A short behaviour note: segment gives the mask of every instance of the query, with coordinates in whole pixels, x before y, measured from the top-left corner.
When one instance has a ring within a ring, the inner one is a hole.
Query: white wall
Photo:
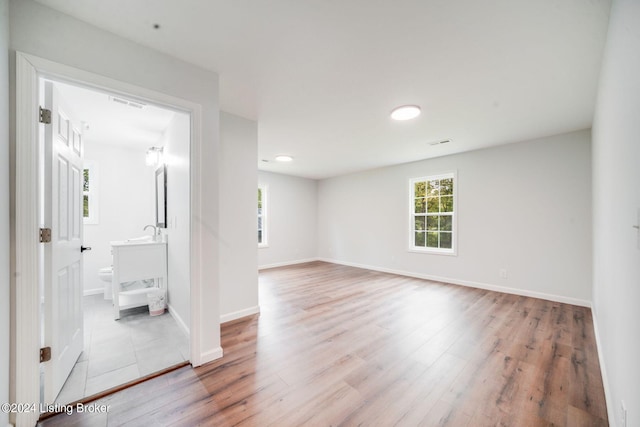
[[[145,225],[155,223],[152,213],[153,183],[151,179],[152,169],[145,165],[146,148],[132,148],[87,140],[85,142],[85,161],[91,161],[97,168],[98,179],[99,219],[98,224],[88,224],[84,226],[84,246],[90,246],[92,250],[84,253],[84,293],[104,290],[104,283],[98,277],[98,269],[113,265],[110,242],[152,234],[152,230],[142,231]]]
[[[219,192],[218,170],[219,160],[219,130],[218,77],[216,73],[208,71],[129,41],[58,12],[54,11],[31,0],[10,0],[10,48],[143,88],[167,94],[200,105],[202,118],[201,127],[196,130],[202,141],[198,164],[196,169],[199,176],[200,193],[204,196],[199,211],[191,213],[199,220],[192,225],[193,233],[201,239],[201,268],[196,273],[201,279],[202,290],[196,301],[202,307],[201,330],[198,336],[201,343],[201,359],[209,360],[220,355],[219,313],[218,309],[219,287],[219,258],[218,251],[219,219],[218,214]]]
[[[628,413],[627,426],[640,426],[640,346],[638,328],[640,321],[640,241],[640,232],[632,227],[640,224],[640,68],[640,4],[637,0],[614,0],[611,11],[609,30],[600,79],[599,91],[593,130],[593,200],[594,274],[593,307],[599,338],[599,347],[608,399],[608,409],[612,426],[621,426],[621,401],[625,402]]]
[[[444,280],[450,282],[493,289],[507,288],[522,294],[552,298],[587,305],[591,294],[590,131],[581,131],[529,142],[525,142],[432,159],[320,181],[318,192],[319,256],[324,259]],[[410,178],[446,172],[457,170],[458,256],[449,256],[408,252],[409,236],[408,182]],[[499,277],[499,269],[507,269],[507,280]]]
[[[177,113],[165,131],[158,145],[164,147],[164,156],[167,174],[167,227],[165,231],[168,243],[168,303],[172,314],[178,319],[180,324],[188,330],[190,315],[190,277],[189,272],[191,256],[190,245],[190,203],[189,182],[190,176],[189,159],[190,117],[182,113]]]
[[[220,312],[222,322],[231,320],[258,312],[257,242],[256,237],[257,157],[257,123],[228,113],[221,113],[221,163],[220,178],[221,182],[220,203],[221,208],[220,217]]]
[[[8,109],[9,101],[9,68],[8,64],[9,38],[8,0],[0,0],[0,207],[0,340],[0,403],[9,402],[9,381],[10,311],[10,280],[9,257],[10,239],[9,216],[10,212],[9,179],[9,113]],[[8,425],[8,414],[0,411],[0,426]]]
[[[258,175],[259,185],[267,185],[267,220],[268,246],[259,248],[258,253],[258,265],[263,268],[311,260],[317,258],[317,194],[318,182],[314,180],[261,171]]]

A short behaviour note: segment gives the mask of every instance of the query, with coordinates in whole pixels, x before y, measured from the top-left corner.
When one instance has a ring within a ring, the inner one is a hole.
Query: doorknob
[[[89,247],[81,246],[82,247],[80,249],[81,253],[85,251],[89,251],[93,248]]]

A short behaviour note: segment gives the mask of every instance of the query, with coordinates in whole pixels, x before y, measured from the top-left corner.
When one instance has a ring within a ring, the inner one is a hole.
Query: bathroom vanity
[[[148,305],[147,293],[162,289],[167,290],[167,243],[163,241],[156,241],[152,238],[141,238],[122,241],[111,241],[113,260],[113,270],[112,283],[114,318],[119,319],[121,310]],[[153,279],[153,287],[140,287],[129,290],[124,289],[122,284]]]

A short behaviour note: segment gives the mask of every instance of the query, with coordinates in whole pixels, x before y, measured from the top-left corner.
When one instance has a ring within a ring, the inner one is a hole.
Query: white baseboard
[[[605,399],[610,426],[615,427],[617,424],[616,416],[619,412],[613,404],[609,384],[603,352],[602,343],[601,343],[599,330],[595,307],[591,308],[597,350],[605,396]]]
[[[280,267],[311,262],[317,261],[321,259],[319,258],[307,258],[309,259],[305,259],[289,261],[258,266],[258,270],[262,270],[267,269]]]
[[[355,263],[323,258],[318,258],[319,261],[355,267],[404,276],[470,287],[505,293],[542,299],[557,302],[586,307],[591,307],[591,302],[589,301],[575,298],[544,293],[483,283],[436,276],[399,270],[385,268]]]
[[[167,304],[168,309],[169,313],[187,336],[190,336],[190,331],[189,327],[180,316],[177,312],[171,305],[172,304]]]
[[[254,306],[248,308],[230,313],[225,314],[220,316],[220,322],[221,324],[244,317],[260,313],[260,309],[259,306]]]
[[[218,347],[216,348],[206,352],[201,353],[200,358],[200,365],[197,366],[199,366],[213,361],[219,359],[223,357],[223,351],[222,347]]]
[[[83,292],[83,296],[87,296],[100,294],[104,294],[104,288],[97,288],[93,289],[85,289]]]

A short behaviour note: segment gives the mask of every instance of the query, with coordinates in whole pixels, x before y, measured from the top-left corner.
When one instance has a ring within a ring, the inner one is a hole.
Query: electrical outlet
[[[626,407],[624,401],[621,401],[620,411],[621,409],[620,416],[620,427],[626,427],[627,425],[627,412]]]
[[[499,277],[503,279],[507,279],[507,269],[500,269],[499,272]]]
[[[637,233],[637,246],[639,250],[640,248],[640,208],[638,208],[637,215],[637,220],[635,225],[633,225],[633,228],[635,228]]]

